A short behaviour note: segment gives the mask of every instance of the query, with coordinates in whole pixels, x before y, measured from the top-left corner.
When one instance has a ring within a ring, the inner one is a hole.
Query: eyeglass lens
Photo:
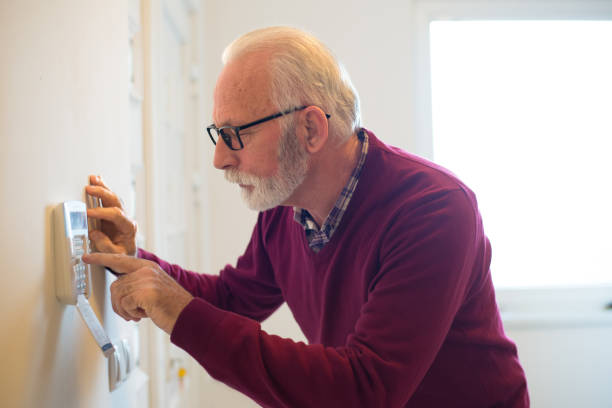
[[[235,129],[231,128],[222,128],[220,129],[216,129],[216,133],[220,135],[223,139],[225,143],[233,149],[240,149],[241,145],[237,134],[236,133]]]

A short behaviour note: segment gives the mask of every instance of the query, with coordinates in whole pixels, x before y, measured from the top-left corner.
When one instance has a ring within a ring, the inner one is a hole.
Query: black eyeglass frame
[[[209,125],[206,129],[209,136],[214,145],[216,145],[216,141],[213,135],[213,130],[224,141],[228,148],[235,151],[243,149],[244,145],[241,139],[239,131],[277,118],[306,108],[311,105],[304,105],[306,106],[296,107],[279,112],[240,126],[231,126],[229,125],[218,128],[213,124]],[[224,129],[231,129],[235,132],[240,148],[233,148],[231,141],[231,135],[224,134]],[[327,119],[331,118],[329,114],[325,114]]]

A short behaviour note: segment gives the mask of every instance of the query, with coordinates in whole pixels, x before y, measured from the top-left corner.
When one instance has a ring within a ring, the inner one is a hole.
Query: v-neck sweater
[[[491,247],[485,235],[474,194],[450,172],[422,158],[385,144],[368,131],[370,148],[356,189],[340,224],[328,243],[317,253],[310,248],[301,225],[294,221],[292,207],[279,207],[260,213],[247,249],[234,266],[227,265],[218,276],[194,273],[170,264],[141,249],[138,256],[155,261],[195,297],[180,314],[171,334],[171,341],[194,357],[212,376],[268,407],[527,407],[529,403],[526,381],[514,343],[505,336],[489,271]],[[264,332],[259,325],[285,301],[307,339],[308,345]]]

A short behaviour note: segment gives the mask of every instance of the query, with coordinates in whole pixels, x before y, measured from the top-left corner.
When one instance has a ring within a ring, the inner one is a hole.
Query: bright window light
[[[492,275],[496,287],[586,286],[612,283],[612,21],[435,21],[430,24],[433,144],[434,160],[454,172],[476,193],[485,228],[493,247]]]

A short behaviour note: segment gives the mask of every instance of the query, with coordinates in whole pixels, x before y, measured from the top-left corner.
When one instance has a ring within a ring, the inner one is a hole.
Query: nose
[[[237,152],[232,150],[221,140],[216,143],[214,152],[213,163],[214,167],[221,170],[237,166],[238,162]]]

